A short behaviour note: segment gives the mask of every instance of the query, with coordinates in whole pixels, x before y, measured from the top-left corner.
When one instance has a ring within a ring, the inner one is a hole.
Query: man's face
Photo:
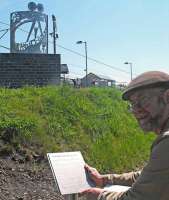
[[[132,111],[136,118],[141,128],[146,132],[153,131],[157,132],[157,129],[160,129],[162,125],[160,121],[160,119],[164,111],[165,106],[164,102],[162,98],[163,92],[161,89],[157,88],[153,88],[151,89],[144,89],[134,92],[130,97],[130,99]]]

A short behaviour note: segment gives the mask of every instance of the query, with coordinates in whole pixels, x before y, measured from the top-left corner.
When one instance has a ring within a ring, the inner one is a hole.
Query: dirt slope
[[[23,161],[20,157],[15,155],[15,156],[7,158],[1,158],[0,161],[0,200],[59,200],[63,199],[55,190],[55,185],[54,181],[53,176],[49,167],[47,160],[36,163],[32,161],[26,162]]]

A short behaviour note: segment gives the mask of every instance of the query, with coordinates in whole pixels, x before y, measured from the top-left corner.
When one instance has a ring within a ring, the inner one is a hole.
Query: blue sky
[[[133,70],[134,76],[149,70],[160,70],[169,73],[169,0],[115,0],[47,0],[43,0],[39,1],[34,1],[34,2],[43,4],[45,8],[45,13],[49,15],[49,20],[54,13],[57,19],[59,39],[57,41],[58,45],[62,46],[80,53],[80,54],[84,54],[84,45],[77,45],[75,41],[82,40],[88,41],[88,56],[112,66],[111,68],[99,64],[89,60],[88,63],[88,71],[94,73],[108,76],[118,81],[130,81],[130,70],[129,65],[124,65],[124,62],[128,61],[133,63]],[[76,77],[85,75],[84,69],[85,67],[85,59],[62,48],[57,47],[57,53],[61,54],[62,63],[67,63],[70,71],[70,76]],[[0,21],[7,23],[9,23],[9,14],[14,11],[27,10],[27,4],[31,1],[23,0],[0,0]],[[0,40],[1,45],[9,46],[9,35]],[[123,70],[129,73],[125,73],[115,70],[113,67]],[[7,26],[0,24],[0,29],[6,28]],[[6,52],[5,49],[0,48],[0,52]],[[49,26],[49,32],[52,32],[52,26]],[[50,43],[50,51],[52,54],[52,46]],[[49,41],[53,41],[51,37]]]

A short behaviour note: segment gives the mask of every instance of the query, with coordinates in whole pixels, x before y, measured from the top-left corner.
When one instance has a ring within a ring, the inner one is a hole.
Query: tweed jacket
[[[153,143],[152,145],[150,157],[148,162],[141,172],[132,172],[119,175],[117,174],[111,174],[107,175],[108,179],[111,184],[131,186],[132,187],[128,190],[124,192],[115,192],[105,191],[99,195],[98,200],[169,200],[169,132],[163,132],[165,133],[159,135]]]

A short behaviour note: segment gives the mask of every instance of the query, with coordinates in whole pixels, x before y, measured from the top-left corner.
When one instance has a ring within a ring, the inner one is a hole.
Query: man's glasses
[[[151,98],[152,100],[152,95],[151,97],[149,96],[142,96],[141,98],[140,96],[138,100],[134,102],[130,102],[129,107],[128,105],[128,109],[131,113],[132,112],[136,109],[140,108],[144,108],[148,103],[149,105]]]

